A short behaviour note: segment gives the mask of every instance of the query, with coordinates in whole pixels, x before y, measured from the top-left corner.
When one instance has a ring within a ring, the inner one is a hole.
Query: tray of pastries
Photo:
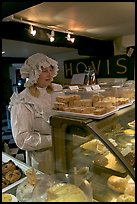
[[[76,94],[72,94],[68,95],[61,95],[56,97],[56,101],[54,102],[53,109],[54,110],[61,114],[74,117],[80,117],[98,119],[102,119],[106,117],[115,113],[118,109],[116,105],[110,100],[106,100],[104,96],[100,94],[101,95],[93,95],[92,97],[83,99],[80,95]]]
[[[25,175],[22,170],[22,169],[17,166],[12,160],[8,160],[10,161],[4,162],[2,164],[2,188],[4,188],[14,183],[24,177],[25,177]]]

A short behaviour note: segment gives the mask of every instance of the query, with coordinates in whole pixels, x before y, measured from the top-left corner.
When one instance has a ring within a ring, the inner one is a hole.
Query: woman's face
[[[41,72],[36,85],[39,87],[43,88],[49,86],[50,85],[52,80],[53,80],[53,76],[54,70],[52,66],[48,67],[49,68],[42,67],[42,72]]]

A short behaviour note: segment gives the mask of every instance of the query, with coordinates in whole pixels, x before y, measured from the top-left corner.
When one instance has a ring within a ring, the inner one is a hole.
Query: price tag
[[[121,153],[124,155],[122,156],[126,156],[130,151],[131,153],[131,148],[130,147],[126,147],[126,148],[121,151]]]
[[[92,88],[90,86],[86,86],[85,88],[87,92],[93,91],[92,90]]]
[[[70,90],[79,90],[79,87],[77,86],[69,86]]]
[[[100,87],[97,83],[96,85],[92,85],[92,89],[95,90],[100,90]]]

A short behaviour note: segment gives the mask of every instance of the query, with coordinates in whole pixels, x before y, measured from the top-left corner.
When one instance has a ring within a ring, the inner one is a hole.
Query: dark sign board
[[[126,55],[117,55],[106,59],[94,57],[91,57],[83,59],[70,60],[64,61],[64,74],[65,78],[72,78],[73,74],[75,74],[84,73],[90,66],[90,68],[95,70],[96,76],[98,78],[128,78],[128,80],[133,80],[134,78],[134,58],[131,58]]]

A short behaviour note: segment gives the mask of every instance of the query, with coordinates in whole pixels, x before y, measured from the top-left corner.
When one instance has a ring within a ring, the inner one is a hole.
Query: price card
[[[77,86],[69,86],[70,90],[79,90],[79,87]]]
[[[86,86],[85,88],[87,92],[93,91],[92,90],[92,88],[90,86]]]
[[[100,90],[100,87],[97,83],[96,85],[92,85],[92,89],[95,90]]]
[[[122,156],[126,156],[130,151],[131,153],[131,148],[130,147],[126,147],[126,148],[121,151],[121,153],[124,155]]]

